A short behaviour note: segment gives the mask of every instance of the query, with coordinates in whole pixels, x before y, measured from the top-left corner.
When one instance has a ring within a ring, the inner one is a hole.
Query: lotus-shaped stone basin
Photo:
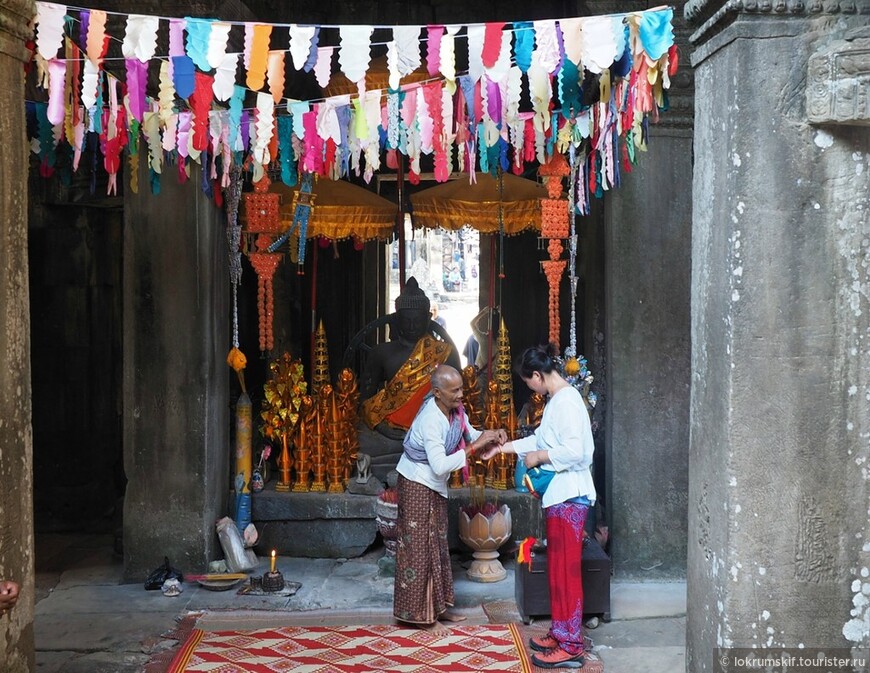
[[[506,578],[506,571],[498,559],[498,548],[510,538],[512,528],[511,513],[508,505],[502,505],[498,510],[488,516],[480,512],[475,513],[471,518],[464,508],[459,511],[459,538],[472,549],[474,559],[467,572],[469,579],[481,582],[495,582]]]

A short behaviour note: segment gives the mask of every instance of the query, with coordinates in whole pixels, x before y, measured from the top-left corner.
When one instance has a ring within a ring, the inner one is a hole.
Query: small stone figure
[[[370,479],[371,475],[370,469],[371,459],[369,455],[361,452],[357,454],[356,462],[357,466],[357,472],[356,483],[365,483]]]
[[[355,478],[350,480],[347,486],[348,493],[370,495],[377,495],[383,492],[384,488],[382,483],[371,473],[371,458],[367,453],[358,452],[356,455],[356,466],[357,474]]]

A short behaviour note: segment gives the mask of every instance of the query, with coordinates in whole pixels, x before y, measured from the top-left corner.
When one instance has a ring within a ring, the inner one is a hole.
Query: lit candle
[[[275,574],[276,570],[276,551],[272,549],[271,556],[271,563],[270,572]]]

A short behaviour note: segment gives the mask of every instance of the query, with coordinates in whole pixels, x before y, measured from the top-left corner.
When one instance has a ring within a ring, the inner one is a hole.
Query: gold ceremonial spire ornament
[[[337,397],[332,386],[328,384],[321,389],[321,410],[326,409],[326,423],[320,430],[325,433],[325,441],[324,445],[329,483],[327,491],[331,493],[340,493],[345,491],[344,474],[344,450],[345,442],[344,438],[345,432]]]
[[[502,316],[500,323],[494,367],[494,379],[498,385],[499,400],[498,405],[499,423],[492,428],[508,426],[508,418],[513,396],[511,366],[511,355],[508,331]]]
[[[296,480],[292,488],[292,492],[306,492],[310,491],[309,482],[309,475],[311,468],[311,448],[309,440],[309,433],[310,425],[308,419],[314,406],[314,399],[309,395],[304,395],[301,400],[299,420],[295,443],[295,456]]]
[[[312,391],[315,395],[319,394],[322,387],[330,383],[330,375],[327,342],[324,325],[320,319],[315,336],[314,354],[312,368]]]

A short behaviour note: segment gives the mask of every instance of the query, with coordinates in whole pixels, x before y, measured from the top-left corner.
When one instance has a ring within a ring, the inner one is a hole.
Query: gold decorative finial
[[[327,341],[323,321],[320,319],[315,336],[314,357],[312,370],[312,391],[315,395],[319,394],[322,387],[330,383],[329,360],[328,356]]]
[[[498,384],[500,397],[498,406],[499,416],[501,423],[500,427],[508,427],[510,409],[513,397],[511,366],[511,355],[508,331],[502,316],[500,323],[494,367],[494,379]]]

